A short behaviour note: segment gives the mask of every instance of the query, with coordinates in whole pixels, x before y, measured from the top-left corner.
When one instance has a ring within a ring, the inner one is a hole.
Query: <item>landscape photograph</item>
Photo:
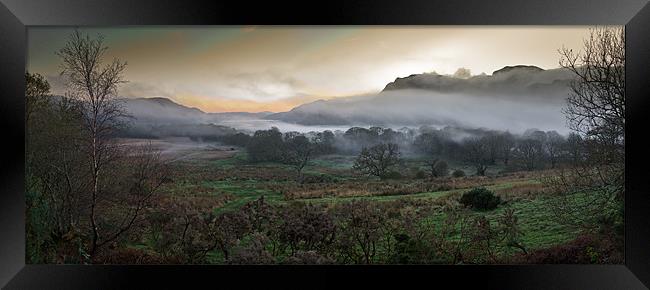
[[[28,27],[25,81],[25,136],[26,264],[262,264],[268,265],[469,264],[624,264],[625,129],[625,32],[623,26],[131,26],[123,27]]]

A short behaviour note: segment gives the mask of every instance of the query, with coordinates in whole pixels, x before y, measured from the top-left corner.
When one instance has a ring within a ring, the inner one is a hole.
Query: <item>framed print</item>
[[[340,277],[370,285],[390,283],[403,286],[432,280],[477,288],[552,289],[645,289],[650,281],[649,227],[644,128],[647,88],[649,7],[645,1],[624,1],[620,3],[574,1],[485,3],[416,1],[333,3],[263,4],[155,2],[2,1],[2,111],[7,149],[3,157],[3,203],[2,283],[7,289],[196,287],[194,283],[223,282],[321,281],[333,286]]]

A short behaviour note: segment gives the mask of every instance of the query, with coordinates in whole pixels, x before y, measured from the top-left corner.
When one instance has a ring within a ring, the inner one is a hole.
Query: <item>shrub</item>
[[[338,182],[338,178],[335,177],[327,174],[321,174],[317,175],[309,174],[304,174],[302,182],[306,184],[313,183],[334,183]]]
[[[183,260],[175,256],[163,257],[154,252],[133,248],[122,248],[103,252],[98,255],[93,263],[102,264],[112,264],[116,265],[137,264],[167,264],[169,263],[174,264],[183,263]]]
[[[283,261],[283,264],[294,264],[311,265],[334,264],[335,262],[333,259],[322,255],[315,251],[297,251],[294,255],[289,257]]]
[[[403,177],[401,173],[397,171],[390,171],[388,172],[382,176],[381,175],[381,179],[385,180],[392,179],[400,179]]]
[[[465,177],[466,175],[464,171],[462,170],[455,170],[454,172],[453,170],[452,176],[456,178]]]
[[[422,179],[426,178],[426,172],[422,170],[417,170],[415,176],[416,179]]]
[[[546,248],[536,250],[526,254],[522,253],[515,255],[509,263],[534,264],[617,264],[623,262],[622,242],[618,242],[610,236],[606,236],[589,234],[584,234],[567,243]]]
[[[433,177],[443,177],[448,175],[448,163],[443,160],[439,160],[432,165],[431,172]]]
[[[485,188],[479,187],[480,188],[475,188],[465,193],[461,196],[460,203],[466,206],[472,207],[473,209],[482,210],[491,210],[496,208],[501,202],[501,197],[495,196],[493,192]]]
[[[412,238],[406,234],[401,233],[394,236],[395,244],[394,252],[388,257],[390,264],[418,264],[441,263],[447,262],[437,256],[440,254],[435,247],[430,243],[426,241]]]

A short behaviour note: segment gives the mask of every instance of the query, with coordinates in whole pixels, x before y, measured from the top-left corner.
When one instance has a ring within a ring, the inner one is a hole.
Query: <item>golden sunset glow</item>
[[[128,62],[125,77],[129,82],[121,87],[119,94],[124,97],[166,97],[184,105],[196,107],[207,112],[245,111],[252,112],[267,111],[280,112],[314,100],[377,92],[396,78],[426,72],[452,74],[459,68],[467,68],[475,75],[492,72],[505,66],[523,64],[549,69],[558,67],[558,48],[563,46],[579,48],[583,39],[588,33],[588,27],[580,26],[555,27],[461,26],[333,26],[329,27],[311,26],[296,27],[280,26],[208,26],[204,27],[137,27],[81,29],[91,35],[102,34],[108,47],[107,61],[115,57]],[[35,27],[28,30],[28,70],[45,75],[52,85],[54,94],[63,94],[66,88],[59,76],[60,66],[55,51],[63,46],[72,28],[45,28]]]
[[[271,102],[261,102],[250,100],[240,100],[221,98],[217,98],[201,96],[183,95],[177,95],[173,100],[190,107],[195,107],[207,112],[279,112],[288,111],[299,105],[321,99],[329,99],[325,97],[315,97],[289,98]]]

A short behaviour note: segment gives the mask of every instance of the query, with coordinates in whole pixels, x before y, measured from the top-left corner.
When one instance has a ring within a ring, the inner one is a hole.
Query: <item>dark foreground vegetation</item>
[[[554,131],[529,130],[521,134],[484,129],[419,127],[413,128],[353,127],[344,132],[281,132],[277,129],[261,130],[251,135],[241,132],[210,136],[192,136],[174,150],[163,140],[118,139],[129,125],[129,117],[115,98],[126,64],[117,60],[105,64],[103,43],[76,32],[59,52],[71,94],[64,97],[49,97],[49,85],[40,75],[27,73],[26,183],[27,187],[27,262],[34,263],[180,264],[347,264],[622,263],[624,174],[624,60],[622,30],[595,30],[582,55],[562,50],[562,65],[576,74],[566,112],[571,134],[564,136]]]

